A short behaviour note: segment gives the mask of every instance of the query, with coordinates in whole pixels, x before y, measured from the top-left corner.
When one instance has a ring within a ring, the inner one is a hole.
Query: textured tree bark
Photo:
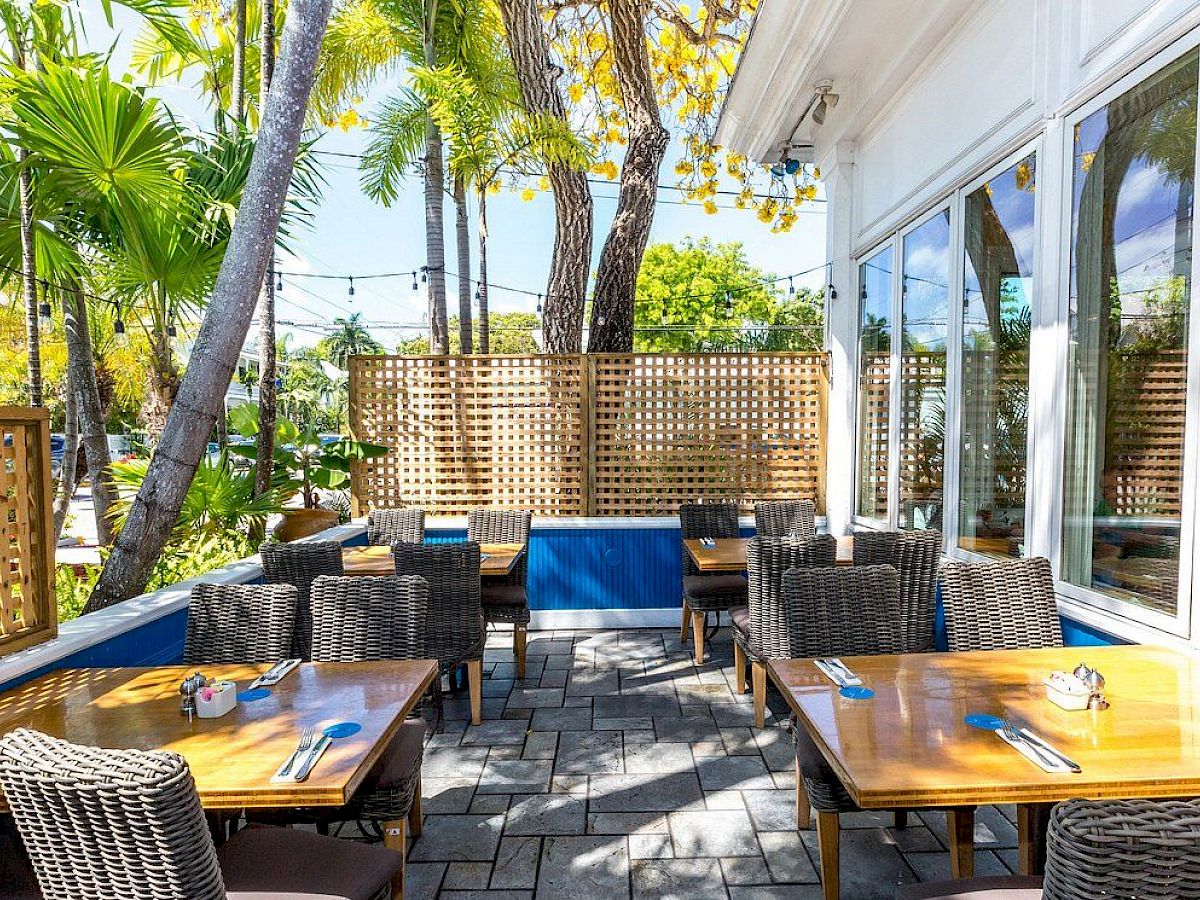
[[[179,370],[174,359],[170,339],[166,332],[155,329],[150,335],[150,365],[147,377],[147,394],[140,411],[140,417],[153,443],[157,441],[165,426],[179,387]]]
[[[77,394],[79,427],[90,481],[99,546],[111,546],[113,538],[111,522],[107,515],[116,496],[109,480],[108,467],[110,462],[106,424],[107,417],[99,386],[88,325],[86,300],[77,284],[64,300],[64,328],[68,369]]]
[[[432,354],[447,354],[449,349],[445,281],[444,202],[445,188],[443,166],[442,133],[431,117],[426,122],[426,150],[424,158],[424,189],[427,256],[426,260],[430,326],[430,348]],[[439,0],[423,0],[425,16],[424,35],[424,55],[426,67],[433,68],[436,64],[435,28]]]
[[[233,9],[234,27],[234,38],[231,93],[232,117],[239,122],[244,122],[246,115],[245,62],[247,49],[246,42],[247,0],[235,0]]]
[[[452,187],[456,213],[456,242],[458,277],[458,294],[460,345],[462,354],[473,354],[473,337],[471,304],[472,285],[470,278],[470,244],[466,187],[461,178],[455,177]]]
[[[577,353],[581,350],[583,314],[590,268],[593,227],[593,203],[585,173],[560,164],[547,167],[555,204],[556,229],[551,269],[547,285],[543,317],[544,348],[547,353]],[[499,0],[509,47],[526,111],[529,115],[550,115],[567,122],[565,103],[557,83],[561,70],[551,62],[548,43],[536,0]]]
[[[64,406],[64,452],[57,491],[53,504],[53,544],[56,546],[61,536],[69,508],[76,486],[76,469],[79,439],[77,393],[71,377],[71,371],[69,366],[65,377]],[[64,297],[64,313],[68,302]]]
[[[259,300],[259,329],[258,342],[260,369],[259,390],[259,430],[256,443],[257,457],[255,473],[255,492],[260,495],[270,490],[274,465],[273,455],[277,405],[276,379],[277,375],[275,298],[275,261],[273,251],[269,258]],[[275,10],[273,0],[262,0],[261,76],[259,109],[265,108],[274,68],[274,20]],[[258,540],[265,536],[260,528],[251,538]]]
[[[634,303],[638,273],[653,223],[659,170],[669,143],[669,133],[661,123],[645,44],[646,0],[609,0],[613,59],[627,120],[629,139],[622,167],[617,211],[599,260],[589,333],[589,352],[629,352],[633,349]]]
[[[17,147],[17,162],[21,166],[18,182],[21,250],[22,254],[22,284],[26,318],[27,367],[29,404],[38,408],[43,405],[43,389],[38,312],[38,291],[32,205],[32,192],[31,173],[24,165],[28,155],[24,149]]]
[[[108,607],[142,591],[175,523],[227,390],[252,318],[287,194],[332,0],[293,0],[288,12],[277,73],[263,115],[250,171],[228,248],[176,400],[141,487],[130,508],[126,522],[84,612]]]
[[[488,232],[486,188],[478,192],[479,213],[478,236],[479,277],[478,282],[478,313],[479,353],[484,354],[490,353],[490,322],[488,304],[488,261],[487,248]]]

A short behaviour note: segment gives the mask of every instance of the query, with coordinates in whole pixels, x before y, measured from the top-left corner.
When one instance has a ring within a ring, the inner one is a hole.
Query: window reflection
[[[960,482],[959,547],[998,557],[1024,555],[1027,445],[1029,352],[1035,235],[1034,222],[1036,173],[1035,156],[1029,155],[967,196],[964,210],[963,395]]]
[[[860,266],[861,306],[859,353],[859,430],[858,453],[859,478],[858,515],[867,518],[885,520],[888,514],[887,484],[888,474],[891,365],[891,319],[893,250],[888,246]]]
[[[1186,376],[1188,302],[1190,287],[1198,67],[1194,51],[1077,124],[1074,137],[1068,424],[1064,489],[1063,578],[1171,615],[1177,610]]]
[[[900,512],[899,526],[903,529],[941,529],[942,521],[943,467],[945,424],[945,378],[948,331],[950,226],[948,209],[936,215],[903,237],[902,293],[903,335],[901,363]]]

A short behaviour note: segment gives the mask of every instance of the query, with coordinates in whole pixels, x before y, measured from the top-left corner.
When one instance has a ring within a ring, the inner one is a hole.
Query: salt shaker
[[[1090,692],[1089,707],[1094,710],[1103,710],[1107,708],[1108,704],[1104,696],[1105,678],[1098,670],[1090,669],[1084,680]]]
[[[206,686],[207,678],[197,671],[192,676],[184,678],[180,686],[179,691],[182,697],[180,708],[181,715],[187,715],[190,723],[196,711],[196,695]]]

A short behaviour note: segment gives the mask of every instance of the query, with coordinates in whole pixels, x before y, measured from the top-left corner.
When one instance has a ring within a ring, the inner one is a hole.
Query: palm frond
[[[376,117],[371,130],[372,138],[364,152],[360,166],[362,188],[367,195],[378,202],[389,205],[395,201],[406,172],[420,157],[425,148],[428,111],[426,105],[415,92],[405,89],[384,102]]]

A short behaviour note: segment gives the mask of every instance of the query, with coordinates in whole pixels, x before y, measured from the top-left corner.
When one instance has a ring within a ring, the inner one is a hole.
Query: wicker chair
[[[369,544],[390,546],[396,543],[420,543],[424,541],[425,525],[425,513],[423,509],[393,508],[373,509],[368,515],[367,532]]]
[[[695,660],[698,666],[704,659],[704,634],[707,614],[719,613],[748,604],[748,581],[740,574],[701,574],[682,541],[704,538],[739,538],[738,506],[733,503],[683,504],[680,508],[683,602],[680,640],[686,644],[690,620],[695,647]]]
[[[790,650],[795,657],[889,654],[905,651],[901,623],[902,609],[899,574],[893,566],[856,566],[846,567],[790,569],[782,575],[783,606],[787,613]],[[813,808],[817,813],[817,835],[825,898],[833,900],[840,895],[839,850],[840,814],[855,812],[859,809],[804,728],[793,727],[797,757],[797,794],[797,827],[807,829]],[[898,825],[903,823],[903,813],[898,811]]]
[[[896,549],[901,533],[894,531],[859,531],[853,535],[853,566],[895,565],[896,557]]]
[[[513,626],[513,651],[516,658],[518,678],[525,678],[527,629],[530,619],[527,591],[527,578],[532,514],[528,511],[475,508],[468,515],[467,540],[482,544],[519,544],[526,547],[512,570],[507,576],[490,577],[483,582],[482,603],[485,620],[489,623],[507,623]]]
[[[792,500],[790,501],[767,501],[756,503],[754,508],[756,532],[759,537],[812,537],[816,536],[815,515],[815,504],[810,500]]]
[[[1197,900],[1200,896],[1200,800],[1089,801],[1073,800],[1058,804],[1051,813],[1048,833],[1044,888],[1039,887],[1043,878],[970,879],[949,883],[918,885],[902,888],[897,900],[947,900],[975,898],[982,900],[1089,900],[1101,897],[1147,900]]]
[[[763,728],[765,720],[767,660],[774,658],[794,658],[788,614],[782,595],[782,576],[786,570],[802,567],[832,567],[836,560],[836,539],[826,535],[819,537],[758,537],[750,541],[747,549],[749,604],[744,607],[735,607],[729,612],[733,627],[735,686],[739,693],[746,693],[745,671],[748,659],[751,665],[756,727]]]
[[[481,603],[480,548],[473,540],[459,543],[419,544],[397,544],[392,547],[397,574],[422,576],[429,584],[430,602],[424,640],[427,655],[438,660],[440,672],[449,674],[452,680],[458,665],[466,663],[472,722],[477,726],[481,720],[482,684],[482,663],[485,635]]]
[[[402,857],[381,848],[341,841],[308,832],[256,827],[242,830],[218,850],[214,847],[186,760],[176,753],[100,749],[76,745],[20,728],[0,738],[0,786],[11,809],[46,900],[240,900],[268,896],[318,896],[351,900],[382,900],[398,888]]]
[[[1016,649],[1063,646],[1063,640],[1050,565],[1045,558],[1032,558],[971,564],[954,562],[945,563],[941,569],[942,595],[949,649],[953,651]]]
[[[343,574],[342,545],[335,541],[308,542],[264,544],[260,549],[266,584],[291,584],[297,588],[298,596],[295,633],[290,655],[306,660],[311,656],[312,627],[310,605],[310,586],[316,577],[324,575],[335,576]]]
[[[191,591],[183,660],[186,665],[257,663],[272,664],[289,656],[294,635],[298,592],[292,585],[245,585],[199,584]]]
[[[0,885],[4,886],[4,897],[8,900],[44,900],[31,861],[17,833],[15,824],[9,815],[0,815]]]

